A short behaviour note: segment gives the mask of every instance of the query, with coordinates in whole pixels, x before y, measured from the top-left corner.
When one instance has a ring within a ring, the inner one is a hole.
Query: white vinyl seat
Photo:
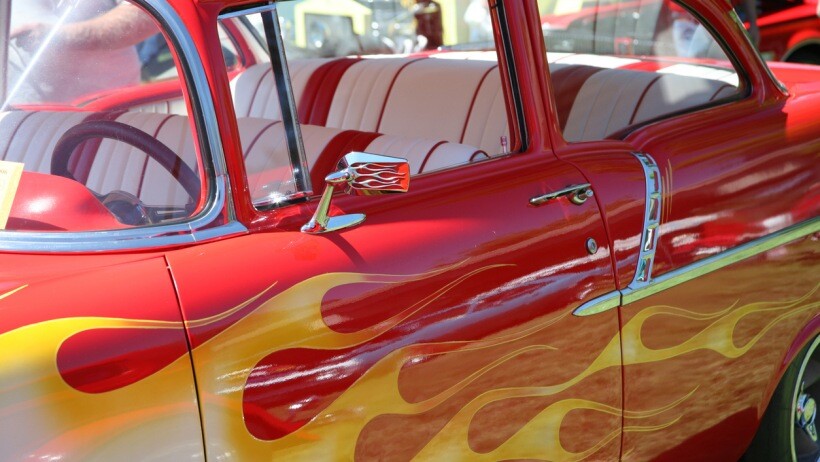
[[[572,104],[564,132],[565,139],[573,142],[598,140],[603,139],[632,125],[643,123],[659,117],[703,105],[730,95],[736,91],[735,87],[723,81],[705,78],[622,69],[604,69],[590,76],[584,83]]]
[[[12,111],[0,114],[0,159],[23,163],[26,171],[50,174],[54,147],[67,130],[89,120],[114,120],[134,127],[165,144],[196,172],[196,152],[192,133],[187,117],[178,115],[135,112],[108,114],[84,112]],[[125,143],[110,139],[100,139],[94,146],[94,153],[82,154],[90,156],[86,165],[75,165],[75,176],[89,188],[102,194],[115,190],[122,190],[135,195],[148,205],[184,206],[190,198],[177,181],[162,167],[141,151]]]
[[[281,109],[270,63],[262,63],[251,66],[232,80],[231,86],[237,117],[251,117],[281,120]],[[292,59],[288,64],[294,96],[298,104],[301,99],[311,75],[320,67],[333,60],[324,58]]]
[[[320,125],[338,129],[381,133],[387,135],[428,139],[442,139],[452,143],[472,145],[488,153],[497,154],[501,152],[501,138],[509,135],[509,122],[497,64],[489,60],[402,58],[373,59],[296,59],[289,62],[296,102],[301,109],[309,99],[313,114],[319,113],[327,117],[316,117],[300,113],[301,119],[318,120]],[[239,117],[255,117],[280,120],[278,101],[272,77],[267,65],[256,65],[235,78],[232,84],[236,112]],[[321,81],[321,86],[310,82],[311,77],[324,77],[324,71],[333,67],[343,73],[338,80]]]
[[[50,112],[10,111],[0,113],[0,160],[23,163],[26,171],[45,173],[50,173],[51,161],[51,156],[55,146],[60,138],[67,130],[89,118],[94,113],[86,112]]]

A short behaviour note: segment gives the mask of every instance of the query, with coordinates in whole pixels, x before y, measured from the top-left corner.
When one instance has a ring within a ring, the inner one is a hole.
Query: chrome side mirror
[[[354,152],[345,156],[339,163],[338,171],[327,176],[325,180],[327,185],[312,219],[302,227],[301,232],[309,234],[322,234],[356,226],[362,223],[367,217],[363,214],[354,214],[332,217],[328,215],[332,197],[337,187],[344,187],[346,193],[356,195],[378,195],[408,192],[410,180],[410,168],[407,159],[358,152]]]

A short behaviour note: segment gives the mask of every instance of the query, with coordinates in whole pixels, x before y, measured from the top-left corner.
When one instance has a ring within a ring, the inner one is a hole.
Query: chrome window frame
[[[497,53],[504,53],[507,64],[507,68],[506,77],[509,83],[512,101],[505,97],[508,113],[508,117],[515,117],[518,124],[520,145],[517,152],[511,152],[510,156],[527,152],[530,147],[528,130],[524,107],[523,99],[520,88],[516,58],[512,43],[511,30],[506,11],[506,0],[498,0],[496,4],[497,12],[499,19],[499,26],[501,38],[501,44],[496,43],[496,49]],[[511,146],[513,140],[509,140]]]
[[[315,196],[311,182],[308,163],[301,131],[302,124],[299,120],[288,60],[279,21],[277,3],[268,0],[259,4],[251,4],[228,8],[219,13],[218,21],[237,19],[249,28],[251,32],[259,41],[261,47],[268,53],[270,60],[267,64],[271,70],[279,102],[282,118],[281,122],[285,130],[288,156],[293,175],[296,191],[285,199],[269,203],[257,202],[250,196],[250,200],[255,210],[260,213],[268,213],[286,207],[307,202]],[[247,17],[258,13],[263,21],[265,32],[264,38],[250,24]]]
[[[78,232],[34,232],[0,231],[0,251],[26,253],[79,253],[146,249],[185,245],[247,232],[247,228],[236,220],[222,142],[217,121],[215,108],[204,66],[195,46],[179,14],[166,0],[129,0],[143,8],[157,20],[170,40],[169,46],[175,47],[182,68],[180,78],[185,82],[193,111],[189,116],[194,120],[199,150],[205,172],[205,184],[208,189],[207,205],[195,216],[183,222],[122,230],[109,230]],[[216,225],[225,215],[227,219],[225,224]]]

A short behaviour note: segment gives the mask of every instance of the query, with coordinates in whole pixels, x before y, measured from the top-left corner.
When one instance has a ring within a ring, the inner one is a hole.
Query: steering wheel
[[[122,142],[140,150],[165,168],[195,203],[200,196],[200,181],[196,174],[180,157],[164,144],[142,130],[123,123],[114,121],[97,120],[83,122],[67,130],[56,143],[52,156],[51,167],[51,174],[60,176],[77,181],[68,167],[72,154],[80,144],[91,139],[106,138]],[[105,195],[99,195],[102,202],[122,223],[130,225],[152,224],[162,221],[160,217],[134,195],[124,191],[117,190]]]

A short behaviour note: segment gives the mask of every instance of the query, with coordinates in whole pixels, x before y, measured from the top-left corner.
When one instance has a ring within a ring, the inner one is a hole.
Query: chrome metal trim
[[[312,187],[308,164],[301,131],[301,123],[298,118],[297,109],[282,32],[277,9],[274,3],[273,8],[261,14],[268,48],[271,58],[271,64],[282,116],[282,122],[285,129],[291,165],[297,193],[312,194]]]
[[[570,196],[570,201],[577,205],[581,205],[595,195],[590,184],[586,183],[567,187],[557,191],[533,198],[529,201],[531,205],[538,207],[558,198],[565,196]]]
[[[736,11],[732,9],[729,15],[731,22],[733,22],[738,29],[744,32],[744,37],[749,46],[757,56],[759,62],[762,66],[764,72],[784,94],[789,94],[788,89],[785,84],[780,81],[774,74],[756,46],[752,42],[751,36],[750,36],[745,27],[744,23],[739,17]],[[748,72],[740,66],[737,61],[735,64],[736,69],[743,69],[745,72],[746,82],[751,91],[750,79],[748,77]],[[719,34],[712,33],[713,36],[719,37]],[[737,59],[733,54],[732,56],[735,60]],[[781,60],[785,61],[785,57]],[[726,48],[724,48],[725,53]]]
[[[8,36],[10,31],[11,7],[11,2],[5,1],[0,2],[0,38],[3,44],[8,44],[10,40]],[[0,102],[6,101],[7,88],[8,58],[8,45],[0,46]]]
[[[627,305],[730,265],[773,249],[793,241],[815,233],[820,232],[820,217],[818,217],[790,227],[736,247],[657,277],[650,284],[637,288],[628,288],[623,291],[623,306]]]
[[[250,8],[246,8],[234,11],[230,11],[226,13],[223,13],[218,16],[218,20],[224,20],[234,18],[241,17],[253,14],[267,12],[276,9],[276,4],[269,4]]]
[[[214,184],[217,196],[201,217],[193,221],[168,225],[111,231],[97,231],[77,233],[42,233],[8,232],[0,233],[0,251],[37,252],[57,252],[68,253],[95,252],[113,250],[132,250],[150,247],[156,248],[194,243],[216,238],[247,233],[247,228],[239,222],[233,221],[222,226],[206,227],[221,216],[226,203],[226,187],[221,176]]]
[[[213,100],[204,67],[196,48],[176,10],[164,0],[129,0],[140,4],[155,15],[166,28],[167,32],[179,49],[181,61],[186,71],[181,77],[187,79],[195,108],[198,112],[197,125],[206,169],[213,168],[213,200],[198,216],[187,222],[150,227],[111,231],[36,233],[5,231],[0,232],[0,251],[33,252],[68,252],[73,253],[136,249],[184,244],[248,232],[242,224],[233,222],[235,215],[230,198],[229,179]],[[226,206],[230,222],[221,226],[213,226],[214,222],[221,217]]]
[[[628,287],[633,290],[639,289],[651,283],[656,249],[659,236],[661,213],[663,202],[663,195],[660,171],[656,162],[648,153],[633,153],[640,163],[644,171],[646,187],[644,224],[640,241],[640,254],[634,278]]]
[[[367,217],[363,214],[353,214],[333,217],[329,215],[331,201],[336,188],[345,187],[346,194],[373,196],[390,194],[405,193],[409,190],[410,182],[410,166],[408,161],[403,158],[371,154],[363,152],[353,152],[344,156],[340,163],[340,170],[330,174],[325,178],[326,184],[325,190],[310,221],[301,228],[302,233],[315,235],[333,232],[357,226],[364,222]]]
[[[613,292],[584,303],[572,313],[576,316],[588,316],[601,313],[620,306],[625,306],[723,268],[733,264],[771,250],[801,238],[820,232],[820,216],[798,224],[736,247],[652,279],[650,283],[643,285],[637,289],[627,288],[618,292]],[[620,297],[617,301],[614,297]]]
[[[509,111],[511,103],[518,123],[520,141],[520,152],[526,152],[529,148],[530,141],[522,96],[520,90],[517,66],[510,33],[511,29],[505,8],[505,4],[506,0],[498,0],[495,5],[499,20],[499,30],[501,37],[501,49],[498,49],[498,43],[496,42],[497,53],[503,52],[506,59],[508,71],[506,76],[510,85],[510,94],[512,101],[506,101],[507,110]]]
[[[618,307],[621,303],[621,292],[615,291],[596,298],[583,304],[573,311],[573,316],[584,317],[602,313]]]
[[[227,178],[227,165],[225,159],[221,137],[218,126],[214,102],[210,90],[210,84],[207,78],[204,67],[196,47],[182,20],[174,8],[168,4],[167,0],[130,0],[144,3],[151,6],[167,28],[168,32],[180,49],[180,59],[188,71],[186,77],[190,77],[192,87],[189,92],[197,100],[199,113],[202,121],[210,156],[214,164],[214,172],[217,177],[223,175]],[[193,91],[198,89],[204,91]]]

